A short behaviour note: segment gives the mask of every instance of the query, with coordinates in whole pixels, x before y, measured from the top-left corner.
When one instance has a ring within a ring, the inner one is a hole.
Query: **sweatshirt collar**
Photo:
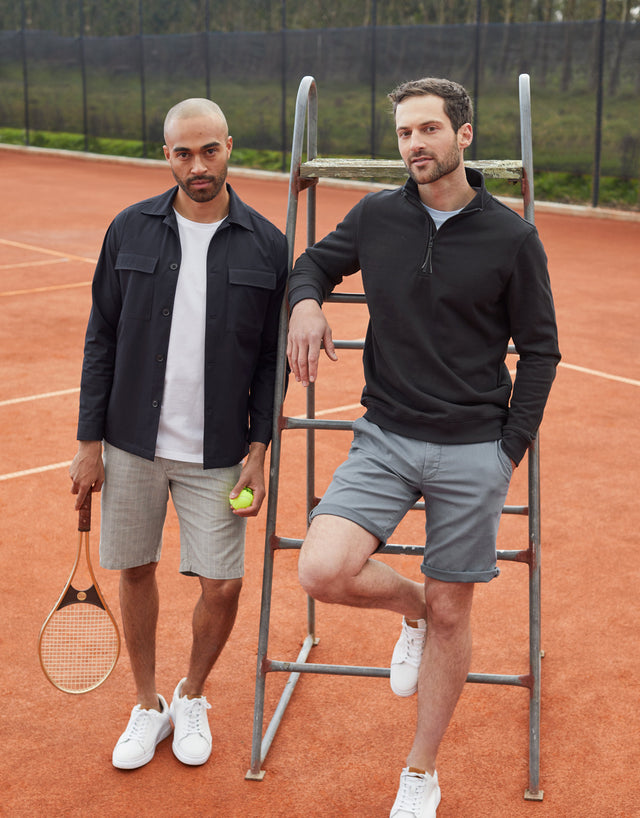
[[[483,210],[486,205],[489,195],[485,185],[483,174],[476,169],[465,167],[465,171],[468,182],[476,192],[474,198],[465,206],[461,212],[476,210]],[[410,199],[421,203],[417,184],[410,176],[401,190],[403,194]]]

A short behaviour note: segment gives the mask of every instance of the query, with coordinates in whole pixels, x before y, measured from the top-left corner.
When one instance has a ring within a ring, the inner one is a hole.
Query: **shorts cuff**
[[[428,577],[445,582],[486,583],[498,576],[500,572],[498,568],[486,571],[466,572],[446,571],[434,568],[423,563],[420,567],[423,574]]]
[[[376,531],[371,524],[371,521],[364,516],[359,514],[355,509],[350,509],[347,514],[343,506],[339,505],[334,506],[329,503],[323,504],[322,503],[313,508],[309,515],[309,521],[313,520],[316,516],[325,515],[338,517],[349,520],[362,528],[378,539],[381,547],[385,545],[387,540],[387,536],[384,532]]]

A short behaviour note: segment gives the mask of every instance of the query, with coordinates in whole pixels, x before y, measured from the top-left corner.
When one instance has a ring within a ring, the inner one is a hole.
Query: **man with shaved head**
[[[242,202],[225,180],[233,143],[223,111],[211,100],[197,98],[181,101],[169,110],[164,123],[164,153],[177,185],[164,193],[133,205],[118,214],[108,229],[93,280],[93,303],[86,334],[80,396],[77,453],[69,470],[78,509],[89,491],[102,491],[100,565],[120,571],[120,605],[137,698],[127,726],[113,749],[112,763],[120,769],[136,769],[152,760],[157,744],[173,732],[173,753],[186,765],[202,765],[210,756],[212,744],[204,686],[229,636],[235,620],[244,569],[244,537],[247,517],[257,515],[265,496],[264,462],[271,431],[279,315],[287,276],[287,249],[284,235],[257,212]],[[190,654],[169,706],[156,687],[156,632],[159,604],[156,576],[169,493],[180,524],[180,573],[199,578],[200,594],[193,612]],[[237,511],[229,504],[245,487],[253,491],[251,506]]]

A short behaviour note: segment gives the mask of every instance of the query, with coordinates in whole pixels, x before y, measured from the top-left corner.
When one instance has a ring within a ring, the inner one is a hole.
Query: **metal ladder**
[[[262,766],[302,673],[389,677],[389,668],[315,664],[307,661],[312,648],[317,642],[315,634],[315,602],[307,598],[307,635],[294,662],[267,658],[275,552],[284,549],[299,549],[303,540],[277,536],[276,528],[282,434],[287,429],[307,429],[307,512],[319,502],[315,492],[315,431],[320,430],[350,430],[353,421],[315,418],[315,392],[313,383],[307,389],[307,410],[305,418],[284,417],[283,412],[286,371],[287,308],[285,304],[281,316],[274,407],[274,418],[271,452],[255,694],[251,763],[246,779],[261,780],[265,774]],[[293,265],[299,193],[307,191],[307,246],[315,243],[316,205],[316,185],[320,177],[363,179],[379,178],[405,180],[407,173],[402,160],[317,159],[317,133],[318,117],[317,90],[314,78],[307,75],[300,83],[295,112],[286,231],[289,248],[289,271]],[[503,513],[528,516],[529,526],[528,548],[520,550],[498,550],[498,560],[526,563],[529,573],[529,670],[520,675],[470,673],[466,679],[470,683],[510,685],[529,689],[529,784],[523,797],[528,800],[541,801],[544,793],[539,788],[540,734],[540,682],[542,653],[540,647],[540,525],[539,450],[537,438],[528,450],[528,506],[504,506]],[[521,142],[522,160],[465,162],[465,166],[478,168],[487,177],[520,182],[526,219],[533,224],[534,212],[531,113],[529,75],[519,76]],[[271,672],[286,672],[289,676],[275,711],[263,735],[266,676]],[[377,553],[423,555],[423,546],[388,544]],[[365,303],[365,295],[340,293],[329,296],[328,302]],[[337,349],[362,349],[363,342],[333,340]],[[307,135],[307,161],[303,162],[305,124]],[[508,353],[518,354],[511,344]],[[424,502],[414,505],[424,510]]]

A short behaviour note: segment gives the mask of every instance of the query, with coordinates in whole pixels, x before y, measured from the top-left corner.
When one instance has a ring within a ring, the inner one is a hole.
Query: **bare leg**
[[[226,643],[235,622],[242,583],[242,579],[226,580],[215,580],[200,577],[202,593],[195,607],[193,615],[193,641],[189,668],[186,680],[182,687],[181,693],[189,698],[202,696],[205,682]]]
[[[137,692],[137,702],[144,709],[160,710],[155,681],[156,657],[156,631],[159,606],[158,591],[155,572],[158,563],[150,564],[120,571],[120,602],[124,633]]]
[[[327,515],[320,515],[313,520],[302,547],[299,562],[299,572],[300,582],[309,595],[320,601],[365,608],[380,608],[393,611],[412,619],[425,618],[425,601],[423,584],[406,578],[384,563],[370,558],[380,543],[374,536],[348,519]]]
[[[427,578],[425,585],[425,595],[427,607],[427,638],[421,666],[418,687],[418,713],[416,734],[412,748],[407,759],[407,765],[433,773],[436,766],[436,757],[440,743],[447,728],[464,685],[470,666],[472,645],[470,617],[474,588],[473,583],[446,583]]]

